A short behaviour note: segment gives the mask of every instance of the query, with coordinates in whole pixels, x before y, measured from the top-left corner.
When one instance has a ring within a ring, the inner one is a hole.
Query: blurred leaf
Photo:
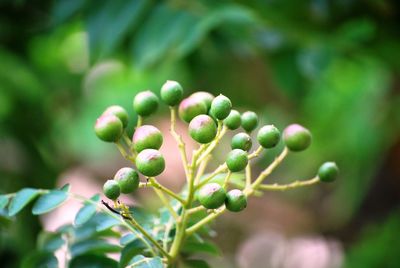
[[[89,239],[91,240],[86,240],[78,242],[72,245],[70,249],[71,255],[74,256],[82,255],[87,254],[102,254],[107,253],[118,252],[122,249],[119,245],[111,244],[107,241],[99,239]]]
[[[137,236],[131,233],[124,235],[120,240],[120,244],[123,246],[125,246],[137,238]]]
[[[121,268],[125,267],[129,264],[133,257],[141,253],[146,247],[142,240],[137,239],[135,240],[124,247],[121,253],[119,264],[119,267]]]
[[[37,245],[38,243],[38,249],[45,251],[54,252],[60,248],[65,242],[66,241],[62,238],[62,234],[58,233],[54,233],[42,231],[39,235]]]
[[[85,205],[78,211],[78,212],[75,218],[74,223],[74,224],[78,226],[83,224],[87,222],[89,220],[96,214],[97,206],[93,204],[89,203]],[[95,202],[99,202],[100,198],[100,196],[101,195],[97,194],[90,199],[94,201]]]
[[[122,223],[118,220],[106,214],[101,214],[100,216],[95,218],[96,222],[96,231],[99,232],[106,230],[114,226],[121,224]]]
[[[148,258],[141,255],[137,255],[139,256],[134,257],[131,261],[127,267],[134,268],[162,268],[163,266],[161,258],[157,257],[152,258]]]
[[[90,1],[84,0],[60,0],[53,3],[53,8],[51,13],[52,15],[52,19],[54,24],[58,24],[63,22],[72,16],[77,12],[83,8]]]
[[[106,256],[87,254],[89,255],[84,255],[78,256],[72,259],[70,262],[69,268],[118,268],[118,264],[115,260],[105,257]]]
[[[192,260],[185,260],[183,264],[183,268],[210,268],[209,264],[206,261],[202,260],[196,260],[190,259]]]
[[[57,258],[52,253],[48,252],[35,252],[31,253],[25,257],[21,264],[21,268],[57,268],[59,267]]]
[[[16,193],[16,194],[11,201],[9,208],[8,215],[10,216],[14,216],[39,195],[40,191],[41,190],[29,188],[24,188]]]
[[[42,214],[47,213],[55,209],[61,205],[66,201],[68,197],[68,193],[62,190],[51,190],[50,192],[42,196],[37,200],[32,209],[32,213],[35,215],[39,215]]]
[[[4,209],[8,204],[10,199],[8,196],[4,195],[0,195],[0,210]]]
[[[96,59],[106,56],[115,49],[116,46],[134,29],[141,18],[142,14],[151,2],[146,0],[137,0],[133,1],[106,1],[96,4],[96,8],[91,9],[91,13],[87,18],[87,28],[89,36],[89,42],[91,58]]]
[[[182,247],[182,252],[194,254],[192,253],[200,253],[198,252],[207,253],[211,255],[218,256],[222,255],[219,249],[214,243],[202,241],[202,242],[197,241],[190,239],[188,239],[184,244]]]

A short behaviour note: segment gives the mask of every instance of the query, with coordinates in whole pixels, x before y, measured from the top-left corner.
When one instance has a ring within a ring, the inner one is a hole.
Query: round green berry
[[[183,100],[182,101],[179,106],[179,115],[182,120],[188,123],[195,117],[198,115],[207,113],[207,108],[203,101],[199,100],[195,98],[190,97]]]
[[[223,187],[222,187],[217,183],[208,183],[200,189],[197,196],[199,201],[201,205],[208,209],[215,209],[223,205],[225,201],[226,195],[226,193]]]
[[[266,125],[259,129],[259,130],[257,134],[257,139],[260,145],[264,148],[272,148],[276,146],[279,143],[280,139],[280,131],[273,125]]]
[[[233,149],[228,155],[226,161],[227,166],[229,170],[233,172],[237,172],[241,171],[247,166],[248,162],[248,157],[247,153],[243,150],[239,149]]]
[[[230,130],[234,130],[240,127],[241,125],[241,117],[240,113],[236,110],[234,110],[232,109],[229,114],[227,118],[224,119],[224,123]]]
[[[318,172],[318,176],[321,182],[331,182],[335,180],[338,175],[339,171],[338,167],[337,167],[336,163],[332,162],[327,162],[323,164],[322,164]]]
[[[157,110],[159,103],[158,97],[152,92],[148,90],[149,91],[143,91],[137,94],[134,99],[133,103],[133,107],[136,113],[141,116],[148,116],[155,112]]]
[[[211,104],[213,100],[215,97],[211,93],[203,91],[199,91],[194,93],[188,98],[193,98],[202,102],[206,105],[207,111],[207,112],[210,110]]]
[[[119,185],[117,181],[113,180],[107,180],[104,185],[103,187],[103,191],[106,197],[112,200],[116,200],[120,195],[121,190]]]
[[[243,210],[247,207],[247,197],[242,191],[237,189],[233,189],[226,194],[225,205],[228,210],[234,212],[239,212]]]
[[[114,115],[118,117],[122,123],[124,129],[128,124],[128,120],[129,120],[127,111],[122,107],[118,105],[114,105],[109,107],[104,111],[103,115]]]
[[[157,150],[153,149],[145,149],[138,154],[136,158],[136,165],[139,172],[148,177],[152,177],[157,176],[163,172],[165,168],[165,162],[164,158],[161,153]]]
[[[252,145],[252,141],[250,136],[246,133],[242,132],[235,135],[233,137],[231,141],[231,148],[234,149],[240,149],[244,151],[248,151],[251,149]]]
[[[220,95],[215,98],[214,99],[211,104],[210,113],[211,115],[220,120],[222,120],[226,118],[230,113],[232,106],[230,99],[223,95]]]
[[[312,140],[312,136],[309,130],[298,124],[292,124],[285,128],[283,135],[283,139],[287,148],[291,151],[295,152],[302,151],[306,149],[310,146]]]
[[[128,167],[125,167],[118,170],[114,177],[114,180],[118,182],[120,189],[121,193],[127,194],[131,193],[137,189],[139,185],[139,176],[137,172],[133,169]]]
[[[183,96],[183,89],[181,85],[177,82],[168,80],[163,85],[160,93],[162,101],[164,101],[167,105],[171,106],[175,106],[176,105],[182,100]]]
[[[250,132],[257,128],[258,124],[258,117],[256,113],[251,111],[247,111],[243,113],[241,117],[241,122],[242,126],[245,131]]]
[[[210,142],[215,138],[217,133],[217,129],[216,125],[214,121],[210,116],[202,114],[197,116],[190,121],[189,128],[189,133],[192,138],[196,141],[200,143],[205,144]]]
[[[102,116],[98,118],[96,122],[94,127],[97,137],[104,141],[109,142],[115,142],[119,140],[122,134],[123,130],[123,125],[121,121],[117,116],[113,115],[102,115]]]
[[[159,149],[161,146],[163,142],[163,138],[162,134],[159,129],[151,125],[143,125],[136,129],[133,136],[132,140],[134,148],[136,152],[140,152],[145,149]]]

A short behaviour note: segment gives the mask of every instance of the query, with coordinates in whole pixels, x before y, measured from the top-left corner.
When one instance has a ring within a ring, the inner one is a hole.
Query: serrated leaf
[[[57,268],[59,267],[57,258],[55,257],[53,253],[47,252],[32,252],[34,253],[30,253],[27,257],[25,257],[21,264],[21,268]]]
[[[163,268],[163,266],[161,258],[157,257],[151,258],[147,258],[141,255],[138,255],[133,258],[127,267],[134,268]]]
[[[125,267],[129,264],[133,257],[137,255],[142,252],[145,247],[146,249],[146,245],[145,245],[142,240],[136,239],[123,248],[120,259],[119,266],[120,268],[124,268]]]
[[[78,212],[75,218],[74,223],[77,227],[78,226],[82,225],[88,221],[96,214],[97,206],[93,204],[89,203],[85,205],[78,211]],[[97,194],[90,199],[96,202],[98,202],[100,199],[100,195]]]
[[[10,198],[8,196],[4,195],[0,195],[0,210],[5,208],[6,207],[8,203]]]
[[[107,253],[118,252],[122,249],[121,248],[120,246],[114,244],[110,244],[110,243],[104,240],[98,239],[93,239],[89,240],[86,240],[76,243],[71,246],[70,251],[72,256],[84,255],[85,254],[102,254]]]
[[[211,255],[218,256],[221,254],[219,248],[214,244],[210,242],[202,241],[204,242],[198,242],[193,240],[189,240],[185,242],[185,243],[182,247],[182,252],[189,253],[196,253],[200,252],[207,253]]]
[[[42,196],[37,200],[32,209],[32,213],[35,215],[39,215],[50,212],[56,208],[61,205],[66,201],[68,197],[68,193],[66,191],[60,190],[53,190],[48,193]]]
[[[116,268],[118,267],[118,263],[114,260],[101,255],[87,254],[88,255],[83,255],[73,258],[70,262],[69,268]]]
[[[34,199],[38,196],[40,192],[38,189],[29,188],[25,188],[16,193],[16,194],[12,199],[10,204],[9,207],[8,215],[10,216],[14,216],[15,215],[19,212]]]

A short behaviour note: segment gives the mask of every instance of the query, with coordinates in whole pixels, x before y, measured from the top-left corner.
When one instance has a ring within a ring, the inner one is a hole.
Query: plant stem
[[[213,178],[217,175],[227,170],[228,169],[226,163],[225,163],[221,165],[216,169],[216,170],[207,177],[200,182],[195,186],[195,190],[199,189],[200,188],[206,184]]]
[[[251,184],[251,167],[250,162],[249,162],[246,167],[245,172],[246,183],[245,188],[248,188]]]
[[[260,173],[256,180],[255,180],[251,186],[252,189],[254,190],[258,189],[257,188],[267,176],[271,174],[274,169],[280,164],[287,155],[288,154],[288,150],[287,147],[285,147],[278,157],[264,170]]]
[[[126,151],[124,147],[121,143],[122,142],[119,141],[115,142],[115,143],[122,156],[126,159],[134,164],[135,162],[135,157],[131,157]]]
[[[174,198],[178,201],[184,205],[185,205],[186,201],[181,197],[169,189],[159,183],[154,177],[151,177],[150,176],[148,185],[160,190],[165,193]]]
[[[139,115],[138,114],[137,120],[136,129],[140,127],[141,125],[142,127],[143,121],[143,117]]]
[[[206,156],[211,154],[214,149],[219,143],[223,136],[224,136],[228,129],[224,124],[223,126],[223,121],[219,120],[218,123],[218,129],[216,137],[209,145],[205,151],[202,154],[197,161],[197,165],[201,163],[199,162],[202,162]]]
[[[223,207],[210,214],[195,224],[190,227],[186,229],[186,235],[189,236],[196,232],[199,229],[203,226],[207,224],[211,221],[216,218],[220,215],[225,212],[226,209],[224,205]]]
[[[223,184],[223,187],[225,190],[229,182],[230,176],[231,178],[232,172],[230,171],[229,170],[225,177]]]
[[[303,181],[295,181],[291,183],[287,184],[276,184],[278,183],[268,185],[264,184],[259,185],[258,189],[262,190],[277,191],[284,191],[286,190],[298,188],[315,184],[320,182],[319,178],[318,176],[311,179]]]
[[[203,206],[198,206],[187,210],[187,213],[190,214],[188,215],[193,214],[200,211],[206,210],[207,209]]]
[[[169,211],[174,219],[177,220],[179,217],[175,211],[172,207],[167,199],[164,195],[162,191],[156,187],[153,187],[154,190],[157,195],[164,205]]]
[[[200,179],[203,175],[206,168],[208,164],[211,159],[211,155],[209,155],[201,162],[199,167],[195,178],[194,183],[196,186],[199,183]]]
[[[178,145],[178,147],[181,157],[185,173],[186,177],[187,179],[188,177],[188,163],[186,151],[185,144],[181,136],[181,135],[178,134],[175,129],[176,121],[176,107],[170,107],[170,115],[171,119],[170,132],[176,141]]]

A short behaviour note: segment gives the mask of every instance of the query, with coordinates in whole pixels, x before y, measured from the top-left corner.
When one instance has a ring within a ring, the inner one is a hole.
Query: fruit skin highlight
[[[183,89],[181,85],[178,82],[169,80],[164,83],[164,84],[161,89],[160,94],[161,98],[163,102],[170,106],[174,106],[178,104],[182,100],[183,96]]]
[[[228,117],[225,118],[223,123],[227,126],[228,129],[233,130],[234,130],[240,127],[241,125],[241,117],[240,113],[236,110],[232,109],[229,114]]]
[[[335,181],[339,173],[339,170],[335,162],[327,162],[323,164],[322,164],[318,171],[318,176],[321,182],[331,182]]]
[[[128,167],[124,167],[117,171],[113,179],[119,183],[121,193],[126,194],[132,193],[134,191],[139,187],[139,176],[136,170],[133,169]]]
[[[229,170],[233,172],[237,172],[241,171],[247,166],[248,162],[248,157],[247,153],[243,150],[239,149],[233,149],[228,155],[226,161],[227,166]]]
[[[184,99],[180,102],[178,113],[179,111],[179,116],[184,122],[188,123],[195,117],[201,114],[205,114],[207,113],[207,109],[206,104],[202,101],[198,99],[190,97],[185,99]]]
[[[189,98],[193,98],[204,103],[207,109],[207,113],[210,110],[212,101],[215,97],[215,96],[208,92],[202,91],[198,91],[189,96]]]
[[[114,106],[109,106],[103,113],[103,115],[114,115],[118,117],[121,121],[123,125],[123,128],[126,128],[128,124],[128,120],[129,120],[127,111],[121,106],[117,105],[112,105]]]
[[[121,193],[120,187],[117,181],[113,180],[107,180],[104,185],[103,187],[103,191],[106,197],[112,200],[116,200],[120,195],[120,191]]]
[[[161,131],[157,128],[151,125],[143,125],[136,129],[132,139],[133,145],[136,152],[140,152],[145,149],[156,149],[158,150],[161,146],[163,142],[163,137]]]
[[[240,149],[245,151],[249,151],[250,150],[252,146],[252,142],[251,137],[246,133],[242,132],[240,133],[239,133],[234,136],[233,137],[231,141],[231,148],[234,149]]]
[[[152,177],[157,176],[163,172],[165,168],[165,161],[163,156],[158,150],[152,149],[145,149],[138,154],[136,158],[136,166],[139,172],[148,177]]]
[[[97,120],[94,127],[95,132],[98,138],[106,142],[117,142],[120,138],[123,132],[123,125],[121,121],[117,116],[113,115],[101,115]]]
[[[283,135],[283,139],[286,146],[290,151],[297,152],[302,151],[306,149],[310,146],[312,140],[312,136],[309,130],[298,124],[292,124],[285,128]]]
[[[242,127],[245,131],[250,133],[252,131],[258,126],[258,118],[257,114],[252,111],[247,111],[243,113],[241,117],[241,121]]]
[[[225,119],[230,113],[232,106],[230,99],[225,96],[221,94],[215,98],[214,99],[211,104],[211,107],[209,112],[211,116],[215,117],[216,119],[221,120]]]
[[[152,92],[148,90],[149,91],[143,91],[138,93],[135,97],[133,101],[133,107],[136,113],[141,116],[148,116],[154,113],[158,109],[159,101],[157,96]]]
[[[273,125],[266,125],[259,129],[259,130],[257,134],[257,139],[259,143],[262,147],[267,149],[275,147],[278,144],[280,140],[280,131]]]
[[[208,183],[199,190],[197,197],[201,205],[208,209],[215,209],[219,207],[224,204],[226,196],[226,193],[223,187],[222,187],[217,183]]]
[[[243,210],[247,207],[247,197],[241,190],[237,189],[233,189],[226,194],[225,205],[228,210],[232,212],[239,212]]]
[[[217,129],[216,125],[214,121],[210,116],[206,115],[199,115],[194,118],[191,121],[189,125],[189,133],[192,138],[196,141],[202,144],[205,144],[210,142],[215,138],[217,133]]]

